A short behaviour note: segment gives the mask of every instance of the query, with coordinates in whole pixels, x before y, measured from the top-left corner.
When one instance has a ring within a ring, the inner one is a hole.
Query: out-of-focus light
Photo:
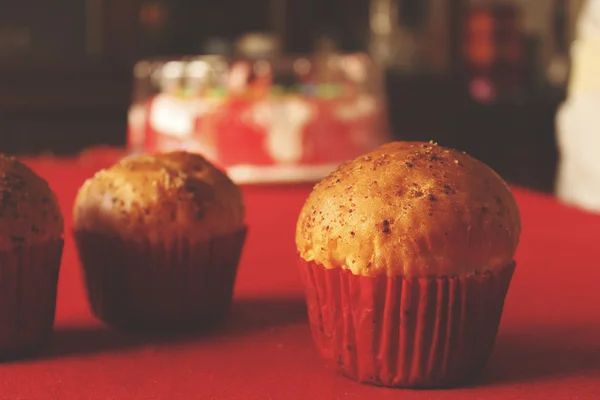
[[[254,63],[253,70],[256,75],[256,76],[263,77],[269,75],[271,72],[271,66],[269,62],[267,61],[261,60]]]
[[[193,78],[202,78],[206,76],[210,69],[210,66],[204,61],[191,61],[186,67],[186,76]]]
[[[250,74],[250,68],[247,62],[238,62],[232,65],[228,79],[228,87],[230,91],[235,92],[242,91],[247,85],[248,78]]]
[[[355,82],[363,82],[366,80],[367,76],[366,66],[363,57],[356,55],[350,55],[343,58],[342,63],[343,68],[345,72],[350,79]]]
[[[300,58],[296,60],[295,60],[293,64],[293,68],[296,74],[301,75],[305,75],[309,73],[310,71],[311,65],[310,61],[304,58]]]
[[[165,64],[162,69],[162,77],[166,79],[175,79],[179,78],[183,75],[185,67],[182,62],[174,61],[170,61]]]
[[[470,82],[469,86],[469,90],[473,98],[478,101],[484,103],[492,101],[496,96],[495,89],[492,83],[488,79],[480,78],[475,78]]]

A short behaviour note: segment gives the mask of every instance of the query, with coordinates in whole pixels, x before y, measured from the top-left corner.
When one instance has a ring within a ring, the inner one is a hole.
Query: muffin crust
[[[46,181],[14,157],[0,155],[0,250],[9,250],[17,246],[29,246],[63,238],[64,226],[63,218],[58,200]]]
[[[82,185],[75,200],[74,213],[75,230],[112,235],[134,240],[143,238],[153,241],[170,241],[182,237],[195,241],[201,241],[216,236],[232,233],[244,227],[244,205],[241,190],[225,174],[199,155],[178,151],[153,155],[141,155],[125,158],[111,168],[100,171]]]
[[[296,230],[296,243],[299,254],[305,261],[312,261],[325,267],[349,269],[356,275],[373,276],[385,273],[389,276],[420,277],[444,276],[485,272],[506,266],[513,261],[521,231],[520,215],[515,199],[505,182],[489,167],[468,155],[430,142],[392,142],[344,164],[316,185],[301,211]]]

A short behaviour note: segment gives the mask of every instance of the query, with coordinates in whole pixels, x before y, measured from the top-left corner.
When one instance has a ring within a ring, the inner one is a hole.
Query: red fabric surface
[[[227,321],[212,332],[194,336],[166,338],[147,338],[108,331],[91,316],[85,295],[82,276],[71,236],[67,235],[60,277],[55,338],[50,348],[35,358],[0,364],[0,399],[355,399],[366,398],[389,399],[600,399],[600,244],[600,216],[589,214],[558,204],[553,198],[515,189],[522,212],[524,230],[517,258],[517,268],[508,295],[495,349],[481,379],[466,388],[438,391],[417,391],[379,388],[355,383],[328,370],[312,343],[295,256],[293,234],[297,214],[310,188],[297,186],[261,187],[245,187],[250,231],[240,266],[233,309]],[[36,159],[27,162],[47,179],[59,195],[70,232],[72,203],[78,187],[100,165],[66,160],[55,161]]]

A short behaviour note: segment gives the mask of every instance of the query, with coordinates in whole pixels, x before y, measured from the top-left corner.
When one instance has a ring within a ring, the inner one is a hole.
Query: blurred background
[[[96,145],[124,146],[127,142],[128,114],[142,78],[133,69],[141,60],[174,59],[184,56],[206,54],[228,57],[259,57],[268,57],[271,51],[289,54],[366,53],[381,72],[390,135],[398,139],[435,141],[467,151],[490,165],[512,183],[547,192],[553,191],[557,159],[554,116],[565,95],[569,72],[568,54],[581,1],[571,0],[251,0],[2,0],[0,7],[0,148],[2,152],[22,154],[74,154]]]

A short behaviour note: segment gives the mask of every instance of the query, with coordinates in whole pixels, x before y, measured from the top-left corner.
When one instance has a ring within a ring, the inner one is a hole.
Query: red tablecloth
[[[0,365],[0,399],[13,399],[357,399],[362,398],[393,399],[600,399],[600,216],[587,214],[559,204],[553,198],[515,189],[521,209],[524,228],[521,245],[517,256],[518,266],[508,297],[495,350],[481,379],[468,388],[438,391],[391,390],[357,384],[334,374],[324,366],[312,345],[295,258],[293,234],[297,214],[310,188],[306,187],[245,187],[250,232],[240,268],[233,310],[227,322],[214,332],[194,337],[146,338],[111,332],[90,316],[78,261],[71,236],[67,235],[60,279],[55,337],[52,346],[40,357]],[[67,221],[67,232],[71,227],[71,208],[77,188],[99,166],[64,160],[54,161],[28,160],[31,166],[48,179],[59,195]]]

